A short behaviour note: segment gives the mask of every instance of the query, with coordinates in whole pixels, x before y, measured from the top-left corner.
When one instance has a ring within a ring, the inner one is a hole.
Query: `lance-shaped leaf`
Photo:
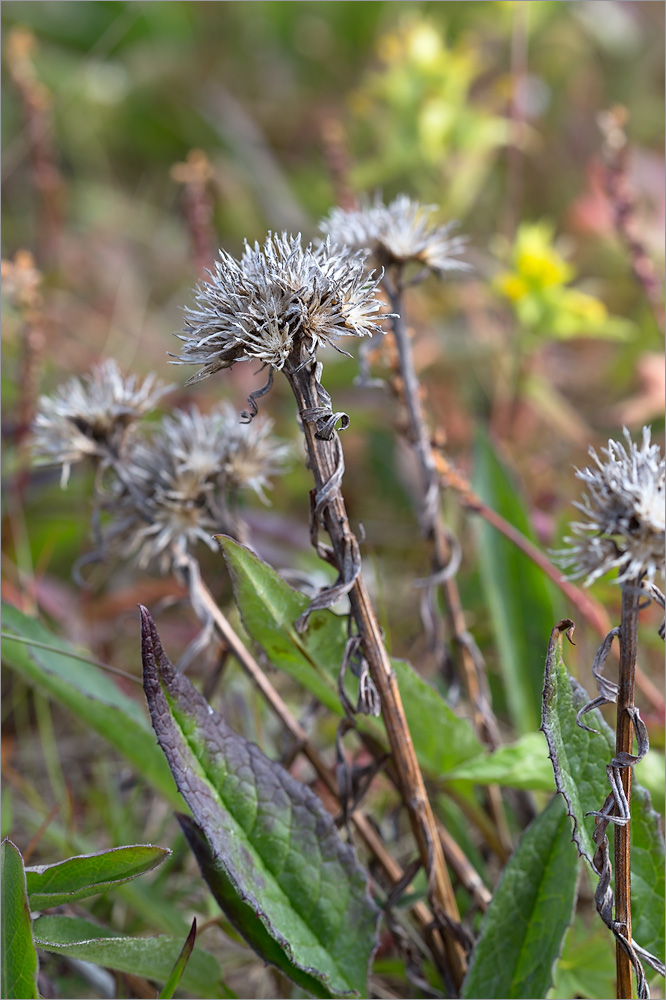
[[[544,997],[553,980],[553,966],[561,952],[565,934],[573,918],[578,872],[578,859],[570,844],[570,821],[563,804],[557,796],[525,831],[515,852],[505,869],[485,917],[462,990],[462,998],[521,1000]]]
[[[306,633],[298,633],[293,625],[310,603],[308,598],[288,585],[275,571],[248,549],[229,537],[217,536],[233,582],[234,594],[245,627],[250,637],[262,647],[273,665],[283,670],[337,715],[344,715],[337,688],[337,679],[347,640],[346,620],[329,611],[313,612]],[[394,659],[391,664],[395,670],[417,758],[423,769],[434,778],[482,752],[482,747],[468,721],[457,717],[435,689],[416,673],[408,662]],[[358,716],[358,726],[386,745],[386,737],[381,725],[373,719]]]
[[[588,732],[577,725],[576,715],[590,700],[588,694],[567,672],[562,653],[563,635],[571,631],[573,622],[564,619],[553,629],[548,647],[543,698],[543,717],[542,728],[547,740],[557,787],[565,799],[569,813],[573,820],[573,839],[580,853],[591,862],[596,848],[591,834],[596,820],[585,813],[600,809],[610,790],[605,769],[615,752],[615,737],[598,710],[587,713],[585,723],[597,733]],[[632,887],[631,896],[633,937],[640,946],[664,960],[664,842],[659,827],[659,818],[652,808],[649,793],[632,779],[631,828],[632,856]]]
[[[526,734],[514,743],[498,747],[495,751],[477,756],[460,764],[443,776],[444,780],[464,780],[479,784],[492,784],[534,791],[554,791],[554,782],[551,764],[548,758],[547,748],[540,732]]]
[[[368,894],[366,875],[357,863],[353,849],[340,841],[334,824],[318,798],[277,763],[270,761],[258,748],[235,733],[167,658],[149,612],[142,607],[142,649],[145,688],[153,725],[180,790],[208,844],[217,872],[224,874],[227,889],[217,897],[233,923],[236,907],[225,907],[225,893],[232,893],[243,904],[245,918],[252,909],[255,919],[236,922],[239,930],[254,947],[253,928],[260,928],[276,942],[281,956],[280,968],[307,989],[318,996],[365,994],[367,968],[376,944],[377,911]]]
[[[39,909],[53,907],[84,898],[135,878],[153,869],[171,854],[169,850],[149,845],[131,845],[96,853],[69,858],[56,864],[26,868],[26,882],[31,909]]]
[[[167,982],[182,951],[182,939],[164,935],[148,937],[128,937],[86,919],[56,915],[38,917],[34,924],[34,932],[37,945],[42,950],[64,955],[163,983]],[[180,983],[181,989],[203,1000],[214,1000],[230,995],[220,978],[219,962],[211,953],[195,947],[191,954]]]
[[[537,730],[543,674],[539,651],[555,617],[553,588],[542,570],[511,542],[481,519],[477,526],[479,539],[478,553],[480,568],[497,642],[500,666],[508,705],[515,728],[521,733]],[[530,539],[533,535],[527,514],[516,483],[499,459],[485,436],[479,432],[475,454],[474,487],[485,502]]]
[[[0,848],[1,854],[1,996],[7,1000],[31,1000],[38,997],[37,984],[38,962],[31,926],[30,912],[26,891],[26,883],[22,856],[14,844],[5,838]]]

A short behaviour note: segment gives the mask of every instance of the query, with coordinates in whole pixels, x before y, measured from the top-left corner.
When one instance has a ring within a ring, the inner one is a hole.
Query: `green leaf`
[[[457,766],[443,776],[445,780],[465,780],[482,785],[492,784],[532,791],[554,791],[554,782],[552,768],[542,734],[537,732],[525,734],[513,744],[499,747],[495,751],[475,757]]]
[[[587,1000],[595,1000],[614,996],[616,983],[615,951],[612,938],[599,920],[591,927],[584,924],[580,918],[576,918],[567,935],[561,957],[555,967],[552,989],[547,994],[548,1000],[569,1000],[573,997],[587,998]]]
[[[586,716],[586,724],[598,733],[589,733],[576,724],[576,714],[591,700],[585,690],[567,673],[562,654],[562,636],[573,624],[565,619],[553,629],[548,647],[543,702],[543,728],[548,744],[557,786],[564,798],[574,822],[573,839],[580,853],[591,863],[596,848],[592,836],[595,819],[586,812],[600,809],[610,790],[606,775],[606,766],[615,753],[615,736],[597,709]],[[652,810],[649,792],[632,779],[631,825],[632,927],[633,937],[640,946],[663,960],[665,928],[664,911],[664,843],[659,826],[659,816]]]
[[[68,655],[75,652],[68,644],[52,633],[36,619],[24,615],[13,606],[2,603],[3,629],[16,635],[18,639],[32,640],[55,649],[45,649],[5,637],[2,645],[3,661],[29,682],[70,710],[123,754],[141,776],[174,805],[180,801],[171,774],[157,745],[146,715],[139,703],[124,694],[111,679],[98,668]]]
[[[38,961],[32,932],[22,855],[13,843],[6,838],[1,845],[1,996],[7,1000],[32,1000],[39,996],[37,988]]]
[[[558,795],[525,831],[515,852],[505,869],[485,917],[462,989],[462,998],[501,998],[522,1000],[544,997],[553,980],[553,966],[561,951],[564,937],[573,917],[576,895],[578,859],[570,844],[571,824],[564,805]]]
[[[165,985],[159,995],[158,1000],[172,1000],[192,953],[195,943],[197,926],[195,917],[192,922],[191,928],[181,951],[175,963],[172,971]]]
[[[166,936],[142,937],[127,937],[83,919],[48,914],[37,919],[34,924],[35,939],[38,947],[46,951],[90,962],[122,972],[140,976],[162,983],[167,982],[182,950],[182,938]],[[195,947],[180,983],[181,989],[201,998],[218,998],[229,995],[221,980],[218,961],[211,953]]]
[[[465,761],[476,757],[482,750],[482,746],[467,719],[459,718],[430,684],[416,673],[411,664],[407,661],[391,658],[391,664],[395,672],[416,754],[424,771],[434,778],[440,778],[442,774]]]
[[[499,653],[499,660],[508,706],[514,726],[520,734],[536,730],[539,726],[543,668],[539,652],[556,616],[551,586],[543,572],[517,547],[487,523],[479,519],[478,530],[478,552],[481,574],[488,601]],[[476,441],[474,487],[485,503],[530,539],[533,535],[516,483],[496,455],[486,437],[480,432]]]
[[[226,536],[218,537],[233,583],[235,597],[243,623],[250,637],[262,647],[272,664],[284,671],[337,715],[344,715],[337,689],[337,677],[347,641],[346,620],[326,610],[311,614],[307,631],[303,635],[297,632],[293,624],[309,604],[308,598],[292,588],[269,566],[248,549]],[[416,673],[408,662],[394,659],[391,664],[395,670],[418,761],[427,773],[435,778],[462,762],[481,753],[482,747],[468,721],[458,718],[434,688]],[[387,741],[383,728],[373,720],[359,717],[358,725],[386,745]]]
[[[376,944],[377,910],[367,892],[367,874],[359,866],[352,848],[340,840],[334,822],[317,797],[256,747],[235,733],[166,657],[149,613],[141,608],[144,685],[155,730],[181,792],[210,848],[208,863],[201,867],[205,877],[213,866],[218,877],[210,886],[215,891],[221,880],[226,886],[217,899],[249,943],[254,947],[254,932],[261,925],[277,943],[281,970],[316,996],[365,994],[367,968]],[[243,920],[238,920],[238,906],[226,907],[232,895],[242,902]],[[257,950],[263,955],[264,935]]]
[[[251,638],[260,645],[273,665],[281,669],[334,713],[344,715],[336,687],[337,672],[343,658],[347,640],[345,619],[328,611],[317,611],[310,616],[308,628],[304,635],[297,632],[293,624],[310,603],[308,598],[288,585],[275,571],[244,546],[226,536],[217,536],[233,583],[234,593],[244,626]]]
[[[168,850],[150,845],[131,845],[92,854],[73,857],[52,865],[26,868],[27,888],[31,909],[39,909],[53,907],[84,898],[135,878],[153,869],[172,853]]]

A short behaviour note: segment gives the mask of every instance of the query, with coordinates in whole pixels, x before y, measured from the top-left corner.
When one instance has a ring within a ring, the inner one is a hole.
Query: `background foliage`
[[[240,409],[257,380],[248,364],[186,390],[187,370],[169,367],[168,356],[202,264],[221,246],[235,253],[273,228],[315,235],[319,218],[351,193],[401,193],[435,204],[467,235],[471,273],[440,284],[431,278],[406,299],[420,377],[447,452],[487,502],[546,549],[559,546],[577,489],[571,467],[585,465],[587,446],[651,421],[657,438],[664,429],[660,325],[614,226],[613,207],[604,188],[600,113],[619,104],[626,108],[627,168],[642,246],[662,268],[664,216],[663,3],[309,2],[10,2],[3,4],[3,257],[7,293],[3,298],[3,591],[6,600],[94,658],[140,676],[136,603],[150,606],[174,659],[199,630],[177,584],[117,566],[87,568],[88,590],[72,582],[71,567],[88,543],[89,476],[78,470],[64,493],[56,470],[29,470],[25,432],[37,395],[110,355],[127,371],[155,371],[177,385],[170,403],[208,408],[223,395]],[[170,779],[158,757],[138,768],[144,721],[126,734],[134,761],[82,710],[82,678],[62,677],[28,656],[7,676],[3,708],[3,827],[34,865],[137,841],[167,845],[174,853],[155,873],[89,901],[86,912],[124,934],[165,932],[184,939],[193,915],[208,926],[202,941],[221,961],[224,980],[241,995],[297,995],[241,945],[206,892],[173,814]],[[395,405],[386,389],[353,386],[357,363],[328,352],[324,384],[353,421],[344,435],[347,509],[365,527],[364,564],[392,655],[407,658],[465,715],[451,679],[435,675],[424,640],[412,578],[422,576],[427,554],[415,524],[412,457],[394,433]],[[469,626],[486,657],[493,700],[506,744],[537,729],[543,660],[552,623],[577,612],[539,570],[488,527],[475,522],[449,490],[445,516],[462,541],[464,560],[458,579]],[[290,473],[275,483],[270,508],[246,508],[254,546],[263,560],[321,583],[330,577],[310,548],[307,521],[309,480],[287,388],[277,384],[264,405],[296,456]],[[551,995],[606,996],[614,965],[585,888]],[[285,752],[284,734],[232,662],[216,688],[216,705],[236,729],[275,758]],[[503,864],[463,813],[471,781],[460,781],[457,796],[441,795],[441,814],[490,890],[496,886]],[[663,730],[658,690],[637,697],[656,752],[638,768],[637,779],[658,787]],[[379,995],[412,995],[384,937],[373,981]],[[80,968],[52,955],[43,968],[64,996],[91,996]],[[589,689],[597,635],[580,621],[568,666]],[[221,556],[202,551],[204,573],[222,606],[232,606],[232,586]],[[205,177],[204,216],[193,241],[187,195],[188,164]],[[645,624],[641,665],[652,683],[661,684],[656,630]],[[369,804],[389,832],[395,799],[389,784],[377,781]],[[31,266],[19,252],[29,250],[44,280],[27,306],[15,289]],[[317,713],[314,738],[323,749],[332,746],[337,719],[329,711]],[[513,845],[528,820],[514,791],[506,799]],[[287,675],[277,685],[298,716],[306,708],[303,689]],[[620,590],[601,580],[593,594],[616,620]],[[534,816],[548,801],[548,771],[526,794]],[[198,684],[216,669],[215,649],[189,673]],[[116,697],[142,703],[138,686],[114,679]],[[141,996],[139,981],[128,974],[122,987]],[[187,159],[193,148],[204,152],[208,162]],[[297,759],[295,775],[308,781],[310,774]],[[386,354],[377,359],[378,373],[391,366]]]

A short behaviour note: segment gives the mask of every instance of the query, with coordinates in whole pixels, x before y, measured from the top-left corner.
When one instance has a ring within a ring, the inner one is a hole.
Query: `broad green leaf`
[[[576,918],[567,934],[562,954],[554,969],[553,986],[547,995],[548,1000],[570,1000],[573,996],[593,1000],[614,996],[616,983],[615,951],[612,938],[602,923],[598,920],[591,926],[587,926],[580,918]]]
[[[342,661],[347,640],[345,619],[328,611],[314,612],[310,617],[307,631],[303,635],[297,632],[293,624],[310,603],[308,598],[288,585],[274,570],[245,547],[226,536],[217,536],[233,583],[234,593],[244,626],[251,638],[260,645],[273,665],[280,668],[333,712],[343,715],[336,686],[337,672]]]
[[[182,939],[168,936],[140,937],[127,937],[83,919],[48,914],[37,919],[34,924],[35,939],[38,947],[46,951],[90,962],[122,972],[140,976],[166,984],[182,949]],[[181,989],[203,999],[223,997],[229,995],[221,980],[218,961],[213,955],[199,948],[194,948],[180,983]]]
[[[292,588],[271,568],[245,547],[225,536],[218,537],[233,583],[235,596],[246,631],[264,650],[274,666],[283,670],[336,714],[342,715],[343,711],[337,690],[337,677],[347,639],[345,620],[329,611],[316,612],[311,615],[308,628],[303,635],[297,632],[293,624],[309,604],[308,598]],[[422,767],[430,776],[437,778],[457,764],[481,753],[482,747],[468,721],[458,718],[434,688],[416,673],[408,662],[394,659],[391,664],[395,670],[417,756]],[[357,724],[386,745],[384,729],[372,720],[359,717]]]
[[[179,984],[192,953],[195,943],[197,926],[196,919],[193,919],[192,925],[182,949],[175,963],[172,971],[165,985],[159,994],[158,1000],[172,1000],[175,992]]]
[[[231,923],[263,961],[278,968],[303,990],[316,997],[328,998],[334,995],[322,985],[321,980],[316,978],[306,969],[302,969],[293,963],[289,945],[271,932],[265,925],[261,912],[257,912],[256,905],[245,902],[230,879],[223,863],[215,855],[212,847],[202,829],[188,815],[176,814],[182,829],[199,865],[205,880],[218,903]]]
[[[32,1000],[39,996],[37,989],[38,961],[31,927],[30,912],[26,891],[26,883],[22,856],[13,843],[6,838],[1,845],[1,996],[7,1000]]]
[[[442,774],[461,763],[477,756],[482,750],[482,746],[467,719],[459,718],[430,684],[417,674],[409,662],[391,657],[391,664],[395,672],[416,754],[424,771],[434,778],[440,778]]]
[[[227,889],[217,897],[223,908],[230,894],[241,900],[246,919],[252,909],[254,919],[236,923],[239,930],[253,946],[253,931],[261,925],[281,948],[280,969],[318,996],[365,994],[367,968],[376,944],[377,910],[367,892],[367,874],[359,866],[352,848],[340,840],[333,821],[317,796],[230,728],[184,676],[176,671],[165,654],[149,612],[141,608],[144,685],[154,727],[181,792],[210,848],[210,858]],[[238,911],[236,905],[226,911],[233,923]]]
[[[444,775],[444,780],[466,780],[483,785],[492,784],[533,791],[545,791],[552,792],[555,788],[551,763],[548,757],[546,745],[540,732],[526,734],[513,744],[501,746],[491,753],[483,754],[466,761]]]
[[[116,848],[98,853],[69,858],[56,864],[26,868],[27,888],[31,909],[39,909],[53,907],[84,898],[135,878],[153,869],[171,854],[169,850],[149,845],[134,845]]]
[[[567,673],[562,654],[563,633],[567,632],[572,623],[565,619],[553,629],[548,647],[543,702],[543,728],[548,744],[558,790],[562,793],[573,821],[573,839],[582,855],[591,863],[595,849],[592,833],[595,819],[585,813],[600,809],[610,790],[605,768],[615,753],[615,736],[597,709],[585,716],[586,724],[598,733],[589,733],[576,724],[576,714],[591,700],[585,690]],[[664,960],[664,844],[659,825],[659,816],[652,810],[649,792],[632,780],[631,824],[632,920],[633,937],[640,946]]]
[[[24,615],[13,606],[2,603],[3,630],[14,633],[20,639],[32,640],[59,650],[54,651],[4,637],[2,645],[3,661],[29,682],[65,706],[124,755],[148,783],[175,805],[179,800],[172,777],[155,741],[149,722],[141,706],[121,691],[112,679],[92,664],[84,663],[67,654],[73,651],[68,644],[51,632],[36,619]]]
[[[506,867],[484,919],[481,930],[462,989],[462,998],[484,998],[488,1000],[525,1000],[544,997],[553,980],[553,966],[561,951],[564,937],[574,913],[579,860],[571,847],[571,824],[563,803],[557,795],[525,831],[515,852]]]
[[[499,661],[508,706],[514,726],[520,734],[536,730],[539,725],[543,667],[540,651],[556,617],[551,587],[544,573],[524,553],[487,523],[478,519],[478,555],[481,573],[498,647]],[[525,535],[532,539],[532,532],[517,485],[496,455],[487,439],[479,432],[475,455],[474,487],[485,503]]]

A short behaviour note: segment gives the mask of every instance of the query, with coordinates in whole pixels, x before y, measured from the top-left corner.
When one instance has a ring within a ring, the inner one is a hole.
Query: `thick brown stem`
[[[634,705],[634,682],[637,653],[639,606],[640,594],[638,581],[633,581],[623,587],[622,598],[622,615],[620,629],[620,661],[617,706],[616,753],[633,753],[633,725],[627,710]],[[631,921],[630,832],[631,822],[624,825],[615,824],[615,919],[620,925],[618,929],[631,943],[632,935]],[[632,994],[632,965],[628,955],[618,942],[616,946],[617,998],[630,998]],[[630,810],[631,804],[631,767],[625,767],[621,773],[621,780]]]
[[[422,861],[430,879],[432,903],[449,920],[459,924],[459,914],[434,818],[413,746],[397,684],[363,578],[359,572],[349,590],[351,609],[360,637],[363,653],[379,695],[389,743],[399,775],[402,793]],[[329,438],[318,437],[316,422],[311,415],[322,408],[313,364],[307,364],[305,355],[289,363],[284,369],[297,402],[303,426],[308,456],[318,496],[329,491],[320,516],[330,537],[336,561],[342,577],[358,551],[358,543],[350,527],[344,502],[339,488],[330,489],[338,471],[338,457],[341,453],[337,432],[331,429]],[[464,950],[452,933],[443,934],[452,979],[457,987],[462,981],[466,966]]]

